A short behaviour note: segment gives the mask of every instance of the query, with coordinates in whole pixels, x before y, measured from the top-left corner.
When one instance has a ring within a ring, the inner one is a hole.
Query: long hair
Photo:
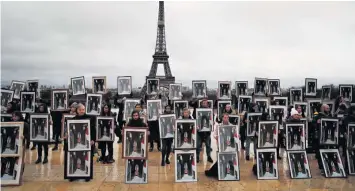
[[[108,112],[107,115],[110,116],[112,115],[111,109],[111,105],[109,104],[104,104],[102,108],[101,109],[101,114],[99,115],[105,115],[104,109],[107,105],[108,108]]]
[[[16,111],[12,113],[12,117],[13,116],[19,117],[19,120],[17,120],[21,122],[25,121],[21,112],[20,111]]]

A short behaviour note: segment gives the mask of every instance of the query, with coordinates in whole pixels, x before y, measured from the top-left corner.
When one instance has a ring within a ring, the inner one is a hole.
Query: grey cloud
[[[303,85],[305,77],[318,77],[319,85],[333,83],[354,83],[353,71],[355,70],[355,27],[355,2],[165,2],[167,47],[172,71],[177,81],[190,86],[192,80],[207,79],[210,87],[215,87],[218,80],[248,80],[251,85],[255,77],[280,78],[282,86]],[[149,71],[155,46],[158,6],[158,2],[2,2],[1,11],[1,45],[2,51],[1,80],[6,81],[38,78],[44,83],[50,83],[59,85],[68,83],[70,77],[85,75],[87,79],[87,84],[91,84],[91,75],[107,75],[110,87],[116,87],[116,77],[122,75],[132,75],[134,86],[142,86]],[[303,69],[299,73],[294,69]]]

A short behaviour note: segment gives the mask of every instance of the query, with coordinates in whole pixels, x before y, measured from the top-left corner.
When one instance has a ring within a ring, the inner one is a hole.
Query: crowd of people
[[[141,103],[136,105],[131,117],[130,121],[124,121],[123,118],[125,97],[115,97],[114,104],[106,103],[102,104],[100,116],[114,116],[115,120],[115,133],[118,138],[118,144],[122,142],[122,129],[124,126],[137,127],[149,127],[149,151],[153,153],[154,147],[154,142],[156,142],[157,150],[161,152],[162,159],[161,166],[165,166],[166,164],[170,164],[169,156],[173,150],[173,138],[169,138],[160,140],[159,133],[159,124],[158,120],[145,122],[139,116],[146,115],[143,106],[149,97],[142,98]],[[96,142],[96,124],[95,116],[86,115],[85,104],[72,102],[67,111],[48,111],[47,105],[38,100],[35,113],[50,113],[51,118],[50,123],[53,127],[53,138],[55,141],[52,151],[58,150],[58,145],[64,142],[64,152],[68,149],[67,137],[61,137],[62,124],[64,122],[62,117],[64,113],[75,115],[74,120],[86,119],[90,119],[91,123],[90,131],[91,133],[91,152],[93,156],[98,147],[101,151],[101,155],[99,161],[106,164],[110,164],[115,162],[113,155],[113,146],[114,142],[110,141],[104,142]],[[250,144],[254,142],[254,154],[257,147],[258,133],[251,137],[247,135],[247,118],[248,114],[256,112],[258,106],[251,102],[247,112],[238,113],[234,105],[226,105],[222,115],[215,117],[216,128],[211,132],[197,132],[197,146],[196,150],[197,156],[197,162],[200,162],[200,155],[203,142],[206,148],[207,161],[211,163],[214,162],[211,156],[211,137],[217,139],[218,137],[217,128],[222,125],[230,125],[229,115],[241,115],[239,138],[241,142],[241,149],[246,151],[246,160],[250,160]],[[309,127],[308,133],[314,135],[308,137],[312,139],[312,147],[316,152],[319,168],[323,169],[318,150],[323,147],[319,145],[320,119],[330,117],[336,117],[341,114],[340,133],[344,136],[340,136],[339,145],[344,150],[343,155],[345,155],[346,145],[346,129],[348,124],[355,122],[355,107],[348,104],[341,96],[336,99],[335,113],[331,113],[327,104],[323,104],[319,112],[314,113],[314,117],[312,121],[308,121]],[[29,127],[29,118],[30,114],[27,113],[25,119],[20,111],[20,104],[18,100],[13,100],[7,104],[7,109],[2,113],[12,114],[12,118],[10,121],[24,122],[24,137],[26,148],[33,150],[37,148],[38,157],[35,163],[37,164],[41,163],[46,164],[48,161],[48,151],[50,142],[33,142],[32,146],[30,149]],[[207,99],[203,99],[199,107],[198,99],[189,100],[189,107],[194,109],[191,114],[189,108],[185,108],[180,119],[196,119],[196,109],[209,107],[209,103]],[[294,108],[290,105],[285,122],[303,123],[302,119],[304,118],[300,107]],[[215,164],[205,172],[207,177],[218,177],[217,169],[219,165]],[[163,114],[174,114],[172,101],[168,101],[168,103],[164,108]],[[283,132],[279,129],[279,138],[277,150],[277,158],[280,159],[279,150],[283,144]],[[270,119],[270,113],[264,112],[261,117],[261,121],[266,121]],[[114,113],[110,110],[114,107],[118,109],[118,113]],[[270,105],[276,105],[272,101]],[[45,155],[42,157],[42,150]],[[106,147],[108,152],[106,157]],[[157,99],[162,98],[158,95]],[[94,172],[91,168],[91,174]]]

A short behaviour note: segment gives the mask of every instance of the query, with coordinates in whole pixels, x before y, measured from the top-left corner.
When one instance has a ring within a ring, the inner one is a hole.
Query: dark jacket
[[[146,125],[141,118],[139,118],[136,120],[133,119],[133,116],[128,123],[127,126],[128,127],[146,127]]]

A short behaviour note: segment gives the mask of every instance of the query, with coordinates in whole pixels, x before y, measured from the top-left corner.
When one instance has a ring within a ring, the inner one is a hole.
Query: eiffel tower
[[[160,79],[160,87],[162,87],[169,88],[169,84],[174,83],[175,83],[175,77],[173,76],[172,75],[168,60],[169,56],[168,56],[166,48],[165,29],[164,3],[164,1],[159,1],[159,6],[158,21],[157,32],[156,45],[155,52],[153,56],[153,61],[149,74],[146,78],[146,79],[151,78],[156,78]],[[160,64],[164,66],[164,71],[165,75],[163,76],[156,76],[158,67],[159,63]],[[142,97],[146,94],[147,88],[147,84],[146,81],[141,91],[141,95]]]

